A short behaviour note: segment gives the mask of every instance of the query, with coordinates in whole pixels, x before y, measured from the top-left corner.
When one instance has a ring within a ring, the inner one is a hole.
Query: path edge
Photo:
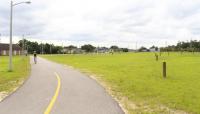
[[[108,95],[110,95],[113,100],[114,100],[124,113],[125,114],[129,114],[127,109],[125,108],[125,104],[122,103],[116,96],[111,93],[113,92],[109,90],[109,88],[108,84],[107,84],[102,80],[101,80],[94,76],[94,75],[98,75],[96,74],[94,74],[88,71],[89,70],[79,69],[69,65],[60,63],[53,61],[47,59],[40,56],[40,58],[41,58],[54,63],[60,65],[69,69],[71,69],[86,75],[87,77],[93,80],[103,88]]]
[[[26,78],[23,79],[21,84],[20,84],[15,88],[9,92],[7,92],[7,93],[1,100],[0,98],[0,103],[1,103],[8,98],[14,94],[21,88],[24,86],[22,85],[26,85],[25,84],[30,78],[31,74],[32,70],[31,72],[32,67],[31,62],[31,57],[30,55],[29,65],[28,69],[29,67],[28,71],[29,70]],[[2,90],[2,92],[3,92],[3,91]]]

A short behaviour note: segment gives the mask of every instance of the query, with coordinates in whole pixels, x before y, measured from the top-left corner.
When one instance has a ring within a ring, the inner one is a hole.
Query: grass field
[[[7,93],[11,92],[21,84],[28,75],[30,70],[29,57],[14,56],[13,59],[13,70],[12,72],[8,72],[8,56],[0,56],[0,94],[1,92],[5,92]]]
[[[182,55],[179,53],[170,53],[170,55],[164,54],[160,57],[158,62],[155,59],[154,53],[126,53],[121,54],[116,54],[112,55],[108,54],[101,54],[69,55],[48,55],[43,57],[56,62],[65,64],[70,65],[83,71],[87,70],[95,74],[99,78],[103,80],[111,89],[115,96],[122,101],[123,97],[124,98],[128,99],[123,102],[129,112],[130,113],[146,113],[157,114],[164,113],[182,113],[187,112],[189,113],[200,114],[200,53],[191,54],[193,53],[185,53]],[[167,62],[167,78],[165,79],[162,78],[162,64],[163,60]]]

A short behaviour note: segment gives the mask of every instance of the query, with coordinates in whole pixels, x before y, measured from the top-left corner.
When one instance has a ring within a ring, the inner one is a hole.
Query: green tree
[[[87,52],[93,52],[95,49],[95,47],[89,44],[81,46],[81,49]]]
[[[52,44],[44,43],[46,44],[38,44],[38,42],[32,42],[25,39],[21,40],[18,42],[18,45],[26,50],[28,50],[29,55],[30,54],[34,54],[33,53],[35,50],[38,54],[41,53],[42,53],[42,47],[43,49],[43,53],[46,54],[50,54],[50,53],[54,54],[58,54],[62,52],[62,47],[60,46],[55,46]]]
[[[123,52],[128,52],[130,50],[127,48],[121,48]]]
[[[119,47],[115,45],[114,45],[109,48],[115,52],[120,51]]]

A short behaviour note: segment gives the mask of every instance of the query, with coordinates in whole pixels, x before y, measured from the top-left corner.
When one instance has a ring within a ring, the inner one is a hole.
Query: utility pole
[[[26,48],[27,48],[27,56],[28,54],[28,44]]]
[[[1,42],[1,33],[0,35],[0,44]]]
[[[63,51],[62,49],[64,55],[64,48],[63,43],[62,41],[62,45]]]
[[[42,56],[44,54],[43,49],[43,42],[42,45]]]
[[[40,51],[41,49],[40,54],[43,54],[43,45],[41,41],[41,46]]]
[[[50,44],[50,54],[52,54],[52,44]]]
[[[22,42],[23,40],[22,47],[22,54],[25,55],[25,42],[24,35],[22,35]]]
[[[137,53],[137,44],[138,42],[136,40],[136,49],[135,49]]]
[[[167,47],[168,43],[167,45],[167,41],[165,41],[165,47]]]

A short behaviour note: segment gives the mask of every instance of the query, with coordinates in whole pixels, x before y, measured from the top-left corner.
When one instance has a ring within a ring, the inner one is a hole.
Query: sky
[[[143,46],[149,47],[153,45],[160,46],[172,45],[177,43],[179,41],[200,40],[200,0],[31,0],[32,4],[21,4],[14,7],[13,24],[13,42],[15,43],[22,38],[23,33],[25,38],[33,41],[53,43],[57,45],[64,45],[64,46],[72,44],[78,46],[85,44],[92,44],[96,46],[104,46],[108,47],[112,45],[117,45],[121,47],[130,48],[134,49]],[[0,33],[1,42],[9,42],[9,22],[10,0],[0,0]],[[23,1],[21,0],[15,0],[12,2],[17,3]]]

